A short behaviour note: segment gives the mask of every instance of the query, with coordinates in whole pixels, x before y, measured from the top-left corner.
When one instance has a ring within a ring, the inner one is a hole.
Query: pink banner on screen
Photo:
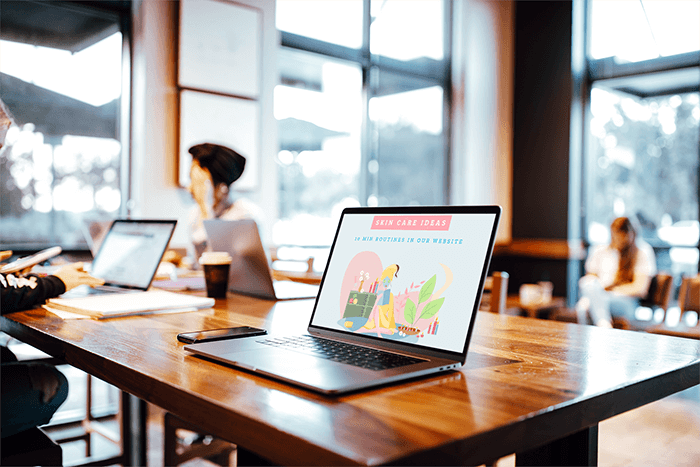
[[[371,228],[373,230],[407,230],[430,231],[448,231],[452,215],[403,215],[381,216],[374,216]]]

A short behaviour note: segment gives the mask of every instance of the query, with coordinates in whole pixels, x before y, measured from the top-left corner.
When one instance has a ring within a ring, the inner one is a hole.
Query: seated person
[[[207,237],[202,221],[208,219],[238,220],[252,218],[260,223],[262,216],[260,209],[251,201],[244,199],[232,200],[230,186],[242,176],[247,161],[242,155],[227,147],[209,143],[194,145],[188,150],[192,157],[189,192],[197,204],[190,218],[191,255],[195,266],[198,259],[207,248]]]
[[[605,327],[612,327],[612,317],[633,318],[640,299],[646,297],[652,277],[656,274],[655,255],[650,245],[636,237],[636,230],[628,217],[619,217],[611,223],[611,243],[594,247],[585,264],[586,275],[579,280],[580,298],[576,306],[579,323],[586,323],[589,316],[594,325]]]
[[[66,400],[68,393],[68,382],[65,376],[52,365],[41,363],[26,363],[18,362],[14,354],[6,347],[0,346],[2,376],[0,380],[1,398],[1,437],[5,438],[31,428],[47,424],[61,404]],[[82,263],[75,263],[64,266],[52,275],[41,277],[32,274],[24,276],[20,274],[0,274],[0,307],[2,314],[33,308],[41,304],[46,300],[57,296],[79,285],[86,284],[92,286],[101,285],[105,282],[93,277],[84,271]]]

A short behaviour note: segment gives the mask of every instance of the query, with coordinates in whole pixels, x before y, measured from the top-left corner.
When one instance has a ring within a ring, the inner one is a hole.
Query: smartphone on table
[[[246,326],[240,326],[238,327],[224,328],[198,331],[181,333],[177,335],[177,339],[182,342],[190,344],[197,343],[229,339],[256,336],[267,334],[267,331],[263,329]]]

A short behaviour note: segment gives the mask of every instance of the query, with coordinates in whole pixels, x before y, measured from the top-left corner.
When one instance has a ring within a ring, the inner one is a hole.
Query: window
[[[324,245],[333,235],[340,206],[359,205],[362,117],[362,72],[358,64],[284,48],[280,53],[284,82],[275,89],[274,100],[275,116],[278,122],[280,149],[277,159],[279,188],[279,221],[274,225],[275,244]]]
[[[279,0],[277,4],[277,27],[281,30],[282,48],[279,54],[280,82],[275,91],[274,104],[280,141],[280,152],[277,159],[280,196],[279,218],[273,227],[273,242],[278,245],[327,246],[335,231],[338,217],[344,207],[367,205],[441,204],[447,202],[447,189],[449,90],[449,2],[430,0],[342,0],[331,2]]]
[[[638,62],[687,53],[700,50],[700,2],[683,0],[590,0],[590,26],[589,57],[594,60],[612,57],[621,62]]]
[[[585,161],[585,237],[589,243],[607,242],[609,225],[614,217],[625,215],[637,220],[643,238],[654,247],[657,254],[657,268],[677,276],[695,274],[698,270],[700,231],[699,225],[700,129],[700,2],[674,1],[624,1],[590,0],[588,68],[591,79],[587,147]]]
[[[50,245],[59,245],[66,249],[86,249],[86,239],[80,227],[88,222],[110,219],[122,214],[127,193],[125,171],[127,148],[123,147],[120,114],[124,110],[121,97],[124,32],[129,10],[122,2],[108,2],[110,8],[126,8],[122,15],[119,10],[101,10],[84,7],[77,2],[45,2],[3,1],[0,32],[0,96],[16,124],[8,130],[0,158],[0,240],[4,248],[23,250],[37,249]]]

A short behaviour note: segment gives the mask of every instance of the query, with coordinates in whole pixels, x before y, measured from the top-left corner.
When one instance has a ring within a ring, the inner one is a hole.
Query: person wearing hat
[[[188,151],[192,157],[192,163],[190,169],[190,184],[188,189],[197,205],[193,210],[190,221],[190,234],[192,245],[191,255],[196,266],[197,260],[208,247],[206,234],[202,221],[208,219],[238,220],[252,218],[259,221],[262,217],[259,208],[249,200],[243,199],[232,200],[230,186],[241,177],[245,168],[246,159],[236,151],[227,147],[210,143],[193,145]]]

